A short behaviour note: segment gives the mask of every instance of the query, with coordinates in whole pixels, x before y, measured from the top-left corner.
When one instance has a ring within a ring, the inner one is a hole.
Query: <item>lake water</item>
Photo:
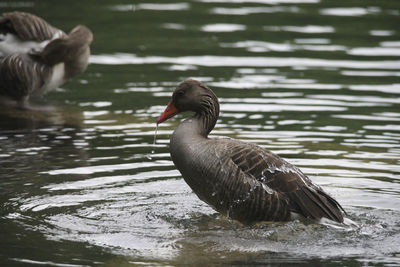
[[[56,108],[50,113],[0,110],[0,266],[31,264],[56,266],[197,265],[235,265],[302,266],[400,266],[400,1],[255,0],[137,1],[118,0],[108,1],[38,1],[0,0],[0,12],[19,10],[35,13],[67,32],[78,24],[86,24],[95,34],[90,65],[84,74],[34,102]],[[166,106],[176,85],[187,77],[201,80],[214,90],[221,102],[221,115],[212,135],[235,138],[254,143],[273,151],[299,167],[312,179],[341,203],[356,226],[340,227],[295,221],[284,223],[266,223],[248,227],[222,217],[195,196],[175,168],[169,156],[169,136],[185,114],[159,125],[156,145],[152,146],[156,119]]]

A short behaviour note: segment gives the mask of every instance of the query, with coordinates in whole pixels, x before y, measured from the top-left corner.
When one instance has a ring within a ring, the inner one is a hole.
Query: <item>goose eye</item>
[[[176,95],[178,96],[182,96],[186,93],[182,90],[180,90],[176,92]]]

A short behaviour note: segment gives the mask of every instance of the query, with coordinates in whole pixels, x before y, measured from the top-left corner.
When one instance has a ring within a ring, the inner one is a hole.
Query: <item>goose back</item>
[[[307,218],[318,219],[325,217],[334,221],[343,222],[342,208],[339,203],[327,194],[318,186],[313,183],[300,169],[273,153],[258,146],[241,142],[230,142],[227,148],[228,156],[238,168],[253,179],[259,182],[265,190],[277,192],[282,197],[288,200],[290,211],[296,213],[300,214]]]
[[[65,35],[63,31],[52,26],[41,18],[32,14],[23,12],[12,12],[8,13],[4,13],[0,21],[0,34],[5,34],[9,33],[14,34],[22,41],[36,41],[41,42]]]

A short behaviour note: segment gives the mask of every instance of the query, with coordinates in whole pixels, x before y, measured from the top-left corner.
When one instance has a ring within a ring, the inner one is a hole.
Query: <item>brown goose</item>
[[[231,218],[247,224],[263,221],[289,221],[293,215],[297,214],[307,218],[319,220],[325,218],[341,223],[343,222],[343,209],[338,202],[326,193],[318,186],[312,183],[310,179],[297,168],[271,152],[255,145],[231,139],[222,139],[208,138],[208,135],[214,127],[219,115],[219,103],[215,94],[205,85],[195,80],[186,80],[177,87],[168,106],[158,119],[157,124],[161,123],[181,112],[192,111],[194,115],[180,123],[171,137],[170,144],[171,158],[187,183],[200,199],[206,202],[219,212]]]
[[[71,78],[85,71],[90,53],[90,45],[93,39],[92,33],[87,27],[80,25],[76,27],[67,35],[60,30],[55,28],[42,19],[34,15],[21,12],[4,13],[0,21],[0,102],[9,104],[11,103],[23,108],[28,108],[28,100],[30,96],[36,96],[58,87]]]

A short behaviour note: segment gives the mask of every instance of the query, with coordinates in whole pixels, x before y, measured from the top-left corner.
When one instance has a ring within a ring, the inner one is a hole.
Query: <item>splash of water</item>
[[[154,154],[155,150],[156,139],[157,135],[158,127],[158,123],[156,123],[155,134],[154,133],[153,145],[152,154]]]
[[[158,123],[156,123],[155,131],[154,136],[152,147],[151,153],[147,155],[147,158],[150,160],[152,160],[152,156],[155,152],[155,147],[157,134],[158,128]]]

